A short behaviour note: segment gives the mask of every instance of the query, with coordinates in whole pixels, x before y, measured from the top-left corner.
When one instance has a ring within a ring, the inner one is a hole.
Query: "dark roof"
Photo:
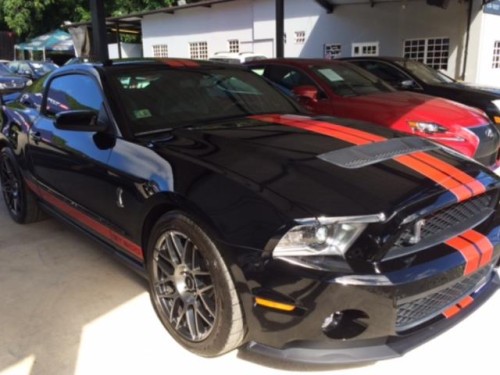
[[[106,22],[108,29],[113,29],[118,26],[123,33],[123,29],[139,32],[141,31],[141,19],[145,16],[156,14],[173,14],[180,11],[193,8],[200,7],[211,8],[213,5],[230,2],[237,0],[203,0],[198,2],[175,6],[167,7],[146,11],[136,12],[121,16],[107,17]],[[81,22],[79,23],[73,23],[61,26],[64,28],[83,26],[91,26],[91,22]]]

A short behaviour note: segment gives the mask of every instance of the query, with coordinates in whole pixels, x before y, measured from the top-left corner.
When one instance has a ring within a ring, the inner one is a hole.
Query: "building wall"
[[[438,38],[445,37],[450,39],[448,67],[445,72],[451,76],[459,78],[463,73],[463,61],[467,20],[468,2],[455,0],[449,2],[447,9],[426,5],[425,0],[408,0],[397,2],[377,3],[372,7],[368,4],[337,5],[331,15],[314,0],[286,0],[285,5],[285,27],[286,40],[284,52],[286,57],[324,57],[324,43],[340,44],[342,57],[351,56],[352,43],[378,42],[379,55],[389,55],[402,56],[404,40],[419,38]],[[275,0],[240,0],[232,2],[215,5],[210,8],[201,7],[180,11],[173,14],[159,14],[143,17],[143,48],[144,56],[153,56],[153,44],[168,44],[168,57],[190,57],[189,42],[205,41],[208,43],[208,58],[220,51],[228,51],[228,39],[236,39],[240,40],[240,51],[251,51],[271,57],[275,56]],[[296,32],[305,32],[305,39],[303,43],[296,41]],[[470,62],[471,73],[475,68],[475,62]],[[484,29],[478,19],[480,30]]]
[[[251,51],[253,38],[253,15],[252,2],[244,0],[216,5],[211,8],[202,7],[189,9],[172,14],[157,14],[144,17],[142,24],[143,42],[143,52],[145,57],[153,57],[153,45],[168,44],[168,57],[190,57],[189,42],[208,41],[208,57],[220,51],[228,51],[228,39],[238,39],[246,51]],[[260,1],[266,6],[267,1]]]
[[[331,14],[321,14],[318,21],[301,52],[297,55],[303,57],[315,56],[322,57],[323,43],[341,44],[341,57],[350,57],[352,52],[352,43],[378,42],[380,56],[402,56],[404,39],[437,38],[446,37],[450,38],[450,52],[448,68],[446,72],[450,75],[457,76],[461,74],[464,43],[464,36],[467,20],[467,4],[451,0],[447,9],[426,5],[425,1],[407,1],[403,2],[377,3],[374,7],[366,4],[338,5]],[[287,20],[286,24],[294,20]]]
[[[488,85],[500,87],[500,68],[497,66],[493,68],[493,57],[495,42],[500,43],[500,15],[481,13],[481,26],[479,42],[479,48],[477,54],[477,67],[475,71],[475,75],[473,81],[482,85]]]

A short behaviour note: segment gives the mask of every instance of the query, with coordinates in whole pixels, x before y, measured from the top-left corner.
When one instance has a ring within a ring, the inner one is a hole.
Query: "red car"
[[[426,137],[467,155],[492,168],[496,168],[498,163],[498,150],[500,142],[500,135],[483,111],[448,100],[416,93],[398,92],[376,77],[347,62],[316,59],[270,59],[246,63],[256,73],[262,75],[273,82],[282,90],[296,97],[303,106],[314,113],[323,114],[371,122],[399,131]]]

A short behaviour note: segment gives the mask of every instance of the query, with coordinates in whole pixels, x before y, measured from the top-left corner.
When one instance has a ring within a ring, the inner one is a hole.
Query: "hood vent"
[[[392,159],[392,158],[417,152],[433,150],[440,147],[424,139],[416,137],[403,137],[401,138],[394,138],[386,141],[367,144],[365,145],[348,147],[319,155],[317,157],[322,160],[344,168],[351,169],[361,168],[367,166]]]

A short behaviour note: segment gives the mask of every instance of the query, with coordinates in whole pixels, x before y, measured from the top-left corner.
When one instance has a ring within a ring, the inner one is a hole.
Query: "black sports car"
[[[500,88],[484,87],[479,87],[463,84],[428,66],[419,62],[399,57],[357,57],[342,59],[365,69],[390,84],[397,89],[402,90],[409,90],[449,99],[474,107],[482,109],[489,117],[493,122],[500,126]]]
[[[367,361],[398,356],[445,330],[470,313],[498,289],[499,279],[494,267],[500,256],[500,227],[497,213],[500,180],[485,167],[423,139],[403,136],[380,127],[328,117],[306,117],[292,101],[274,89],[271,84],[243,68],[187,60],[166,59],[66,66],[44,77],[13,102],[3,106],[0,146],[0,174],[4,199],[12,218],[21,224],[39,220],[42,209],[70,223],[97,240],[148,278],[152,302],[163,325],[181,345],[200,355],[215,356],[239,347],[292,361],[322,363]]]

